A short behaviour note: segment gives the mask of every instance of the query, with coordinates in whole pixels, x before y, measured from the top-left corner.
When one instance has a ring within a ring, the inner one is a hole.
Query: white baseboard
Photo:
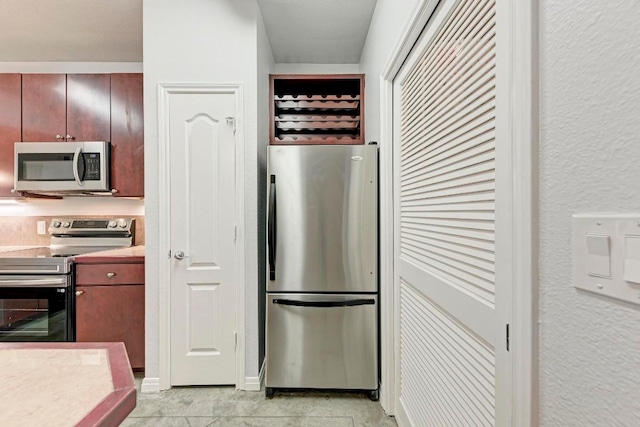
[[[153,378],[145,377],[142,382],[141,388],[141,392],[144,393],[156,393],[160,391],[160,379],[158,378]]]
[[[262,385],[264,380],[265,368],[265,363],[264,360],[259,373],[259,376],[255,377],[245,377],[245,390],[250,391],[259,391],[262,389]]]

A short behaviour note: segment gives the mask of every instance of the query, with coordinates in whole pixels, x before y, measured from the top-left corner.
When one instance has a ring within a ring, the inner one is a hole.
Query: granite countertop
[[[98,426],[103,427],[119,425],[136,406],[136,392],[133,375],[123,343],[0,343],[0,426],[32,425],[61,426]]]
[[[74,257],[75,263],[105,263],[112,262],[119,263],[124,262],[128,263],[139,262],[144,262],[145,256],[145,246],[138,246],[94,252]]]

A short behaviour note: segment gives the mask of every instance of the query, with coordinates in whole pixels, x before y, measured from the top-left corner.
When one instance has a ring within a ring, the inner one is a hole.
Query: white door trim
[[[159,197],[159,256],[158,260],[159,274],[159,303],[158,307],[159,327],[159,376],[158,389],[162,390],[170,388],[170,266],[168,254],[171,249],[170,232],[170,164],[169,100],[172,94],[233,94],[235,98],[235,122],[236,126],[235,141],[235,185],[236,197],[235,216],[237,221],[236,262],[236,277],[238,282],[236,297],[236,329],[237,337],[236,360],[236,388],[243,389],[245,384],[245,268],[244,197],[244,121],[242,84],[234,83],[159,83],[158,88],[158,125],[159,145],[158,149],[159,179],[158,185]]]
[[[512,143],[510,172],[513,209],[512,240],[514,252],[520,256],[512,257],[512,313],[511,338],[512,364],[512,414],[511,425],[527,427],[538,425],[538,290],[537,253],[538,247],[537,198],[538,119],[537,0],[508,0],[497,2],[498,12],[509,24],[508,28],[499,28],[498,42],[508,42],[509,103],[509,126]],[[396,385],[395,358],[399,344],[393,321],[398,308],[392,285],[394,280],[393,219],[393,81],[436,7],[439,0],[421,0],[412,13],[380,77],[380,208],[381,284],[381,299],[388,303],[381,305],[381,404],[387,413],[399,415],[395,407],[397,389]]]

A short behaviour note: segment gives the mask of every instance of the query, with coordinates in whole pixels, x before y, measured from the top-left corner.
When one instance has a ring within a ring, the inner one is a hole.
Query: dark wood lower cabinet
[[[98,264],[94,265],[79,265],[76,290],[76,342],[124,342],[133,369],[144,369],[144,332],[145,314],[144,305],[145,295],[144,284],[96,284],[95,275],[88,276],[87,273],[93,270],[97,272],[107,266],[117,274],[122,267],[127,267],[135,264]]]

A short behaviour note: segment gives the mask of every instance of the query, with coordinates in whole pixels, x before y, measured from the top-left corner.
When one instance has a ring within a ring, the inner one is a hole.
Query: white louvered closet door
[[[491,426],[509,417],[497,411],[509,411],[510,364],[506,347],[506,326],[510,304],[509,284],[497,286],[496,274],[504,257],[496,248],[500,230],[501,195],[496,189],[496,170],[501,148],[496,143],[496,0],[441,0],[417,43],[394,81],[394,180],[396,339],[396,411],[400,425],[429,426]]]

